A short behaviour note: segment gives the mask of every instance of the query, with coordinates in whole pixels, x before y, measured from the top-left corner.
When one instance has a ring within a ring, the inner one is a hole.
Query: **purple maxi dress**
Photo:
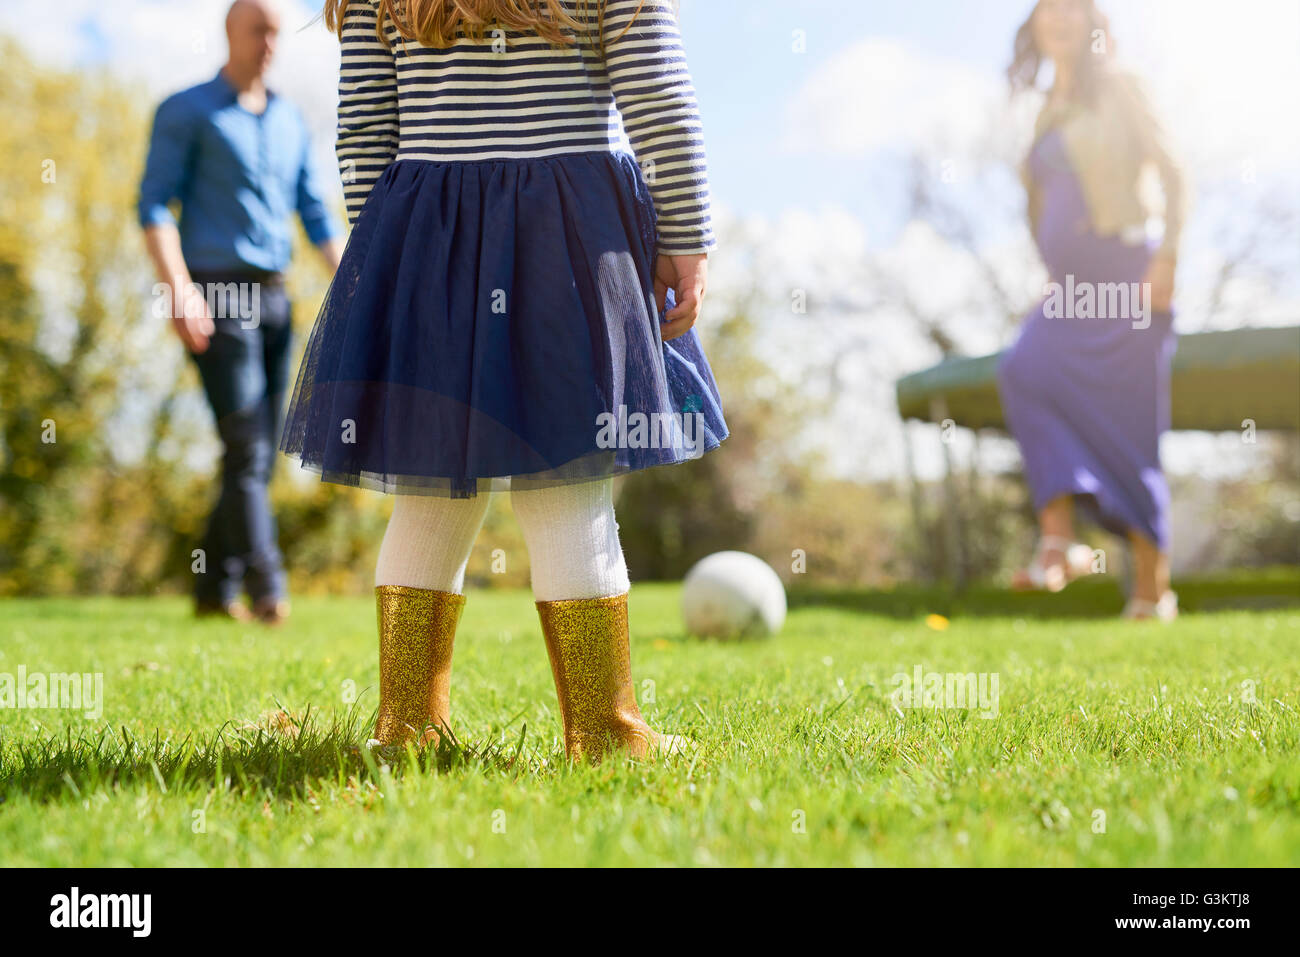
[[[1021,450],[1036,511],[1061,495],[1073,495],[1102,527],[1122,536],[1134,530],[1167,551],[1169,544],[1169,489],[1159,461],[1159,439],[1169,426],[1171,363],[1175,345],[1171,313],[1153,313],[1149,328],[1134,328],[1134,322],[1124,318],[1048,318],[1045,301],[1026,318],[1018,339],[1000,361],[998,382],[1006,420]],[[1094,233],[1081,184],[1072,169],[1059,131],[1050,131],[1040,139],[1030,155],[1030,172],[1040,191],[1041,203],[1035,238],[1053,282],[1065,287],[1070,276],[1076,289],[1083,284],[1140,283],[1150,262],[1153,248]]]

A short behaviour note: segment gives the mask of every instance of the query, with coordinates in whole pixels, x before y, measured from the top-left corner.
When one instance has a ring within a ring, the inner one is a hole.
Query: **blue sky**
[[[994,74],[1004,64],[1013,31],[1031,5],[1022,0],[955,0],[951,2],[906,0],[808,0],[795,4],[785,0],[683,0],[681,17],[692,70],[704,112],[716,200],[729,207],[773,215],[792,202],[791,190],[797,191],[797,203],[845,205],[863,214],[865,203],[859,193],[861,158],[792,155],[779,146],[791,99],[827,63],[868,37],[891,38],[916,52],[954,60],[976,71]],[[793,53],[796,30],[805,32],[806,53]],[[788,185],[773,190],[774,180]]]

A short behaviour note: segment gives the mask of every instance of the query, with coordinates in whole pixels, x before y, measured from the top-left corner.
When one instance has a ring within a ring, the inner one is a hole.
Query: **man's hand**
[[[171,302],[170,312],[175,330],[187,349],[197,355],[206,351],[215,326],[204,296],[192,282],[183,257],[178,229],[171,223],[158,223],[144,229],[146,249],[164,288],[168,289]]]
[[[190,352],[197,355],[206,352],[209,346],[210,338],[215,331],[215,326],[205,298],[197,287],[191,283],[186,283],[178,296],[173,296],[173,325],[179,337]]]
[[[666,304],[667,290],[671,288],[675,295],[676,305],[666,316],[666,320],[660,327],[662,340],[668,341],[684,334],[694,326],[700,315],[707,286],[707,254],[676,256],[658,255],[655,268],[655,292],[658,309],[663,310]]]

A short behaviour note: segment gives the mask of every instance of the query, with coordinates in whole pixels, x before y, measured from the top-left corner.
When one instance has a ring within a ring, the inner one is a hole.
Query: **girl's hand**
[[[1151,261],[1143,280],[1144,284],[1149,284],[1150,290],[1151,308],[1153,313],[1168,313],[1171,309],[1175,280],[1176,264],[1173,259],[1158,256]]]
[[[666,320],[660,327],[662,340],[668,341],[684,334],[694,326],[699,317],[707,287],[707,254],[675,256],[658,255],[655,268],[655,292],[658,309],[664,309],[668,289],[673,289],[677,305],[665,316]]]

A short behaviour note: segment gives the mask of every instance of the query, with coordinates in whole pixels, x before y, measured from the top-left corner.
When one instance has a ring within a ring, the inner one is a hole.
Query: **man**
[[[343,248],[340,227],[327,210],[306,127],[296,107],[266,88],[264,77],[275,53],[281,19],[272,0],[236,0],[226,17],[229,59],[213,80],[171,96],[158,108],[141,189],[138,214],[160,282],[167,291],[173,326],[196,363],[224,447],[220,494],[213,509],[196,569],[195,612],[278,623],[288,615],[287,588],[268,491],[289,374],[292,315],[282,276],[291,259],[290,214],[296,210],[310,239],[333,270],[337,269]],[[175,198],[182,206],[179,228],[166,205]],[[240,604],[241,588],[247,588],[252,610]]]

